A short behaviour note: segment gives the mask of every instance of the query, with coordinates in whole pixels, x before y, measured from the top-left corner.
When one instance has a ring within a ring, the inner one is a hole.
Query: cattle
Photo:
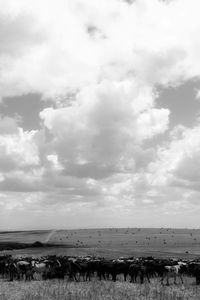
[[[98,262],[97,269],[97,275],[100,280],[104,279],[104,280],[108,279],[113,265],[112,262],[111,262],[107,260],[101,260]]]
[[[175,265],[165,266],[165,271],[161,279],[161,281],[162,285],[166,277],[167,285],[169,285],[169,278],[172,277],[174,278],[174,284],[177,284],[177,277],[180,278],[182,284],[183,284],[183,280],[182,275],[186,269],[187,264],[185,263],[180,263],[179,261],[179,263]]]
[[[78,262],[77,259],[73,258],[65,257],[61,257],[53,263],[53,266],[51,263],[51,269],[55,270],[54,271],[55,278],[63,278],[63,280],[66,276],[68,279],[69,280],[73,280],[78,281],[78,278],[80,281],[81,271],[81,267]],[[79,279],[78,277],[79,274]]]
[[[38,261],[32,261],[32,266],[34,270],[35,273],[40,275],[42,278],[43,279],[63,278],[62,266],[59,260],[57,259],[44,259],[46,260]],[[62,277],[61,275],[62,273]]]
[[[11,281],[16,280],[22,280],[27,281],[39,278],[43,280],[57,278],[72,281],[86,281],[96,277],[100,280],[110,280],[115,281],[121,278],[125,281],[130,278],[130,282],[134,284],[134,283],[138,282],[142,284],[146,281],[150,282],[153,277],[158,278],[163,285],[166,280],[166,284],[169,285],[171,276],[173,279],[173,283],[176,284],[178,278],[180,283],[183,283],[183,273],[196,278],[196,284],[200,284],[200,264],[198,260],[184,261],[173,259],[156,259],[152,257],[142,258],[144,257],[136,258],[133,257],[129,258],[120,257],[119,259],[107,259],[99,257],[85,256],[87,257],[63,256],[50,255],[52,256],[41,257],[36,259],[30,257],[16,258],[0,256],[0,276]]]
[[[33,279],[33,275],[35,271],[31,263],[32,262],[29,262],[25,260],[20,260],[15,263],[17,270],[19,278],[26,279],[24,280],[29,280]]]
[[[188,265],[188,274],[195,277],[196,281],[196,285],[199,285],[200,283],[200,263],[198,262],[190,262]]]
[[[45,261],[47,262],[41,262],[33,260],[31,263],[32,267],[34,271],[34,273],[38,275],[39,274],[42,278],[43,279],[47,279],[47,275],[50,270],[50,266],[49,262]]]
[[[135,282],[136,282],[138,278],[141,284],[144,283],[145,278],[148,282],[150,282],[150,278],[159,274],[160,274],[161,270],[161,266],[157,263],[155,261],[149,260],[151,261],[145,260],[143,261],[137,261],[131,264],[129,268],[129,274],[131,279],[130,281],[134,283]]]
[[[110,276],[113,281],[116,281],[118,275],[122,274],[124,278],[124,281],[126,281],[127,276],[129,273],[129,265],[131,264],[123,260],[103,260],[99,262],[97,270],[97,274],[100,280],[103,278],[105,280],[110,278]]]
[[[91,276],[93,275],[93,277],[96,270],[96,262],[89,260],[91,259],[85,259],[87,260],[83,259],[85,260],[79,261],[76,262],[79,267],[79,271],[78,269],[79,275],[79,280],[81,276],[83,280],[84,281],[91,280]]]
[[[11,281],[15,280],[13,279],[20,280],[20,274],[16,264],[15,261],[12,261],[6,264],[6,265],[8,276],[10,281]]]
[[[7,270],[7,264],[6,260],[2,260],[4,259],[0,260],[0,275],[4,278],[6,276]]]
[[[124,278],[124,281],[126,281],[127,276],[129,273],[129,269],[130,263],[126,262],[127,261],[117,260],[119,261],[115,261],[114,264],[112,272],[112,280],[116,282],[117,276],[118,275],[122,274]]]
[[[134,283],[136,282],[141,270],[141,268],[140,264],[135,262],[136,263],[131,263],[131,266],[130,264],[129,268],[130,282]]]

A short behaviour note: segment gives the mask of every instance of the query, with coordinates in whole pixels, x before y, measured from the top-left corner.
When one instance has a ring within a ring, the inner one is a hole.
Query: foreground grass
[[[190,278],[185,278],[185,282],[184,285],[177,285],[163,286],[156,280],[152,280],[151,284],[146,283],[141,285],[139,284],[134,284],[119,281],[115,283],[108,281],[99,281],[95,280],[91,282],[71,282],[54,280],[48,281],[16,282],[18,281],[11,282],[0,281],[0,300],[66,300],[92,300],[90,299],[99,300],[127,300],[125,299],[138,300],[152,299],[159,300],[195,300],[200,299],[200,287],[195,286]]]

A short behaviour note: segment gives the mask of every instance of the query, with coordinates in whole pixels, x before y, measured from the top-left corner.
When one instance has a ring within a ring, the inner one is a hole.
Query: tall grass
[[[0,281],[0,300],[94,300],[139,300],[196,300],[200,300],[200,287],[194,285],[194,282],[188,276],[185,280],[184,285],[178,285],[162,286],[157,279],[151,281],[151,284],[147,283],[141,284],[133,284],[126,282],[119,281],[115,283],[110,281],[102,281],[94,280],[90,282],[72,282],[55,280],[43,281],[20,282],[16,281],[12,282]]]

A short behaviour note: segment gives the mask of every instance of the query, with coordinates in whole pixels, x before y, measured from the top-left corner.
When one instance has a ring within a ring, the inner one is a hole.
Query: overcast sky
[[[200,227],[199,217],[200,213],[200,16],[200,0],[137,0],[133,1],[109,0],[0,0],[0,229],[25,229],[107,227]]]

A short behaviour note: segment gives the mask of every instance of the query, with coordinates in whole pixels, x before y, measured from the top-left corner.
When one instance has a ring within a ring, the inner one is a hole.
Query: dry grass
[[[165,257],[167,256],[189,258],[200,256],[199,246],[200,247],[200,229],[173,229],[159,228],[155,229],[141,228],[111,228],[109,229],[87,229],[71,230],[37,231],[7,232],[0,232],[0,243],[12,242],[25,243],[33,243],[36,241],[40,241],[44,243],[48,242],[52,244],[55,244],[55,248],[49,248],[45,247],[41,248],[31,248],[9,251],[5,252],[7,253],[20,256],[24,254],[29,256],[38,255],[56,254],[67,255],[93,255],[104,256],[109,258],[123,256],[152,256]],[[56,247],[57,244],[63,245],[63,249]],[[72,248],[66,248],[67,245],[73,245]]]
[[[146,283],[144,284],[133,284],[119,281],[115,283],[108,281],[99,281],[95,280],[91,282],[71,282],[54,280],[48,281],[16,282],[0,282],[0,300],[66,300],[109,300],[124,300],[128,299],[135,300],[144,300],[148,299],[163,300],[200,300],[200,287],[195,286],[193,280],[187,277],[185,281],[184,285],[179,285],[161,286],[158,280],[152,280],[151,284]]]
[[[66,230],[53,232],[53,234],[49,231],[42,231],[9,233],[0,233],[0,241],[33,242],[37,240],[44,242],[48,239],[50,243],[74,244],[76,248],[50,248],[15,250],[6,252],[17,256],[38,256],[51,254],[62,255],[91,255],[108,257],[131,256],[146,256],[150,255],[162,257],[171,256],[178,256],[188,258],[195,256],[199,256],[200,234],[200,230],[153,229],[134,229],[116,229]],[[72,282],[55,280],[47,281],[43,281],[37,280],[29,282],[8,282],[0,279],[0,300],[94,300],[125,300],[129,299],[134,300],[200,300],[200,287],[194,285],[194,279],[186,277],[184,281],[184,285],[178,284],[179,285],[162,286],[157,279],[151,281],[151,284],[146,283],[142,285],[119,281],[115,283],[95,280],[91,282]]]

